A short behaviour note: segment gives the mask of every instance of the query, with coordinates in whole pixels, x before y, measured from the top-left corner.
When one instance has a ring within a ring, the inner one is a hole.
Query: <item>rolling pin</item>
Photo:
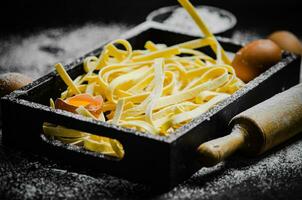
[[[197,150],[199,154],[198,156],[203,165],[207,167],[213,166],[231,155],[238,150],[248,155],[259,155],[287,140],[302,131],[302,83],[301,83],[284,92],[280,93],[265,101],[237,115],[229,122],[232,129],[231,133],[229,135],[206,142],[200,145]]]

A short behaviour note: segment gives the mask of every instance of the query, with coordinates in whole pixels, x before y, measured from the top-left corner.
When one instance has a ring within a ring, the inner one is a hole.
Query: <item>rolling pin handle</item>
[[[199,155],[198,156],[203,166],[208,167],[214,166],[215,165],[224,160],[231,155],[237,150],[241,148],[244,144],[246,135],[246,130],[242,127],[239,125],[235,125],[230,134],[223,137],[212,140],[204,143],[199,146],[197,151]]]

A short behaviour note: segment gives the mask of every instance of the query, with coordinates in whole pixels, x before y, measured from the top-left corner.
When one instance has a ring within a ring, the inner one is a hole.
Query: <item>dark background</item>
[[[76,169],[72,166],[30,153],[2,145],[2,131],[0,127],[0,199],[136,199],[143,199],[147,198],[158,199],[272,199],[302,199],[302,134],[280,147],[269,152],[261,157],[253,158],[245,158],[237,155],[222,163],[212,168],[203,168],[186,181],[168,192],[161,194],[156,194],[147,187],[95,171]],[[177,0],[94,0],[76,1],[42,0],[38,2],[30,0],[24,1],[7,1],[1,1],[0,8],[0,73],[11,71],[19,71],[28,75],[40,77],[49,70],[53,70],[53,63],[60,61],[67,62],[95,48],[91,43],[95,40],[105,41],[117,37],[117,35],[142,22],[151,11],[163,6],[176,5]],[[302,36],[301,20],[302,16],[302,0],[244,0],[191,0],[195,4],[212,5],[226,9],[234,13],[238,20],[235,33],[230,35],[233,39],[250,40],[265,36],[275,30],[285,29],[294,32],[301,40]],[[101,37],[94,37],[95,33],[87,34],[100,31]],[[86,26],[91,22],[96,22],[96,26]],[[61,27],[70,27],[69,31],[61,28]],[[89,43],[85,41],[93,40]]]
[[[137,24],[144,21],[147,14],[158,7],[178,4],[176,0],[152,0],[148,1],[144,0],[100,0],[70,1],[49,0],[47,1],[1,1],[0,23],[3,34],[22,31],[25,32],[37,28],[50,27],[64,25],[69,25],[83,23],[87,21],[118,22],[122,22],[130,24]],[[238,18],[239,26],[250,27],[259,27],[272,31],[278,29],[288,29],[300,35],[301,29],[300,22],[302,18],[301,4],[301,0],[252,0],[248,1],[238,0],[192,0],[194,4],[212,5],[227,9],[234,13]]]

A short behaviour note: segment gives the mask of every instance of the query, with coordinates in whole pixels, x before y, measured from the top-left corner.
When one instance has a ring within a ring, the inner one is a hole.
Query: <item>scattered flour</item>
[[[301,193],[302,189],[302,137],[300,136],[281,148],[278,148],[259,158],[244,158],[237,155],[222,163],[212,168],[202,168],[188,180],[166,193],[155,194],[147,187],[108,175],[79,169],[45,158],[25,152],[4,147],[1,142],[2,135],[0,129],[0,199],[131,199],[240,199],[288,199],[292,197],[302,199]],[[60,28],[45,30],[28,37],[13,37],[0,41],[0,72],[17,70],[35,78],[39,77],[49,71],[55,62],[60,61],[67,62],[99,46],[101,42],[115,38],[127,29],[128,26],[96,24],[87,24],[87,25],[66,30]],[[238,33],[238,38],[243,36]]]
[[[197,7],[197,11],[204,21],[208,26],[211,32],[215,33],[219,33],[229,29],[230,28],[234,25],[232,19],[228,16],[230,15],[224,15],[217,10],[210,7],[204,6],[200,6],[202,7]],[[195,34],[200,34],[200,30],[197,28],[195,23],[186,11],[182,8],[178,8],[172,12],[171,16],[170,16],[164,21],[163,22],[164,24],[170,26],[183,30],[192,32]]]
[[[81,27],[61,28],[54,28],[41,31],[27,37],[17,36],[13,36],[0,40],[0,73],[11,71],[17,71],[28,75],[35,79],[45,74],[53,69],[53,65],[59,61],[67,63],[74,60],[74,59],[83,55],[100,46],[102,43],[118,37],[118,36],[130,28],[126,25],[114,24],[87,24]]]
[[[0,133],[0,199],[97,199],[171,199],[175,200],[182,199],[278,199],[288,199],[292,197],[298,198],[302,196],[301,192],[302,178],[302,137],[295,138],[290,142],[258,158],[245,158],[238,155],[231,157],[228,161],[221,163],[214,167],[201,169],[185,182],[165,193],[154,193],[150,188],[105,174],[87,170],[80,169],[42,157],[17,150],[12,149],[8,149],[1,145],[1,130]]]

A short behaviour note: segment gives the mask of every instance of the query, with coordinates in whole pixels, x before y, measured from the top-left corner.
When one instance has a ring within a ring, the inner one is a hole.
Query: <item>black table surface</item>
[[[136,183],[132,183],[125,180],[95,171],[79,169],[41,156],[2,145],[0,132],[0,199],[136,199],[240,199],[302,199],[302,143],[301,136],[296,137],[279,147],[257,158],[247,158],[236,155],[212,168],[202,168],[188,180],[168,192],[160,193],[152,191],[149,187]],[[53,69],[52,65],[56,62],[60,61],[67,63],[77,57],[99,46],[102,41],[114,39],[132,26],[114,23],[110,24],[97,23],[83,23],[77,26],[48,28],[34,31],[29,34],[17,34],[7,35],[0,39],[0,72],[17,71],[24,73],[34,78],[38,78]],[[230,37],[243,41],[248,41],[258,38],[265,37],[269,30],[262,27],[253,29],[239,26],[234,31]],[[25,132],[19,134],[31,134]]]

